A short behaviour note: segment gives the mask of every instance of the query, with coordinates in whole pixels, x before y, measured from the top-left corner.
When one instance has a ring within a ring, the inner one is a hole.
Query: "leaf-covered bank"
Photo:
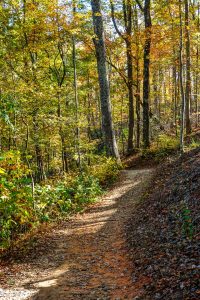
[[[200,147],[185,154],[175,161],[161,166],[156,177],[152,182],[152,185],[157,187],[153,190],[149,189],[150,195],[146,195],[144,200],[135,211],[128,225],[128,231],[129,241],[133,266],[133,277],[135,283],[139,282],[142,276],[146,276],[146,282],[137,299],[146,300],[159,299],[163,299],[167,300],[172,299],[198,299],[200,291],[199,289],[200,279],[199,253],[200,247],[200,188]]]

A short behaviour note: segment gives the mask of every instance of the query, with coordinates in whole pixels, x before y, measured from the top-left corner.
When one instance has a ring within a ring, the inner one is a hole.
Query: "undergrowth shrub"
[[[22,233],[32,227],[32,225],[35,220],[35,215],[33,207],[33,201],[32,196],[31,189],[29,185],[29,180],[28,176],[30,173],[26,165],[23,164],[20,158],[20,153],[18,152],[10,151],[3,154],[0,158],[0,243],[3,247],[10,243],[10,240],[14,238],[16,234]]]
[[[191,138],[191,140],[189,144],[188,144],[186,148],[187,148],[187,151],[189,151],[193,149],[195,149],[199,147],[200,147],[200,140],[196,140],[195,138]]]
[[[75,202],[79,205],[81,205],[85,203],[90,203],[94,202],[97,196],[101,194],[102,190],[99,183],[99,179],[93,175],[83,174],[81,174],[75,179],[73,189],[74,187],[74,196]]]
[[[36,185],[33,192],[31,184],[31,180],[30,171],[26,165],[22,162],[19,152],[10,151],[3,154],[0,158],[0,244],[1,248],[5,248],[9,246],[11,241],[18,239],[20,235],[43,222],[47,222],[81,210],[88,204],[93,203],[102,192],[102,185],[106,185],[114,180],[117,176],[119,172],[119,165],[112,159],[104,157],[95,157],[94,165],[88,167],[80,173],[76,173],[68,174],[62,179],[42,183]]]
[[[156,159],[154,160],[159,161],[161,160],[165,157],[169,155],[174,153],[179,150],[179,139],[175,136],[171,136],[164,134],[160,135],[159,135],[156,141],[152,143],[151,147],[149,149],[145,149],[142,151],[142,155],[144,158],[151,159]]]
[[[67,179],[54,185],[46,185],[42,186],[38,184],[35,189],[35,209],[40,221],[48,221],[57,218],[59,215],[68,214],[75,211],[81,211],[85,205],[94,202],[96,199],[102,192],[98,179],[93,176],[88,175],[84,173],[76,176],[68,181]]]
[[[93,165],[89,168],[89,172],[96,178],[99,180],[100,184],[104,186],[108,185],[116,180],[116,179],[119,174],[120,170],[122,167],[122,165],[119,165],[116,161],[116,160],[112,158],[108,158],[103,156],[104,157],[98,157],[98,161]]]

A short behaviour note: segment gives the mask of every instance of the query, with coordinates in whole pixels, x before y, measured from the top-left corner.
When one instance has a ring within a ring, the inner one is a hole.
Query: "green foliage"
[[[0,241],[1,245],[9,244],[11,238],[15,237],[16,233],[21,233],[28,229],[32,227],[32,223],[35,218],[33,208],[33,201],[30,187],[29,182],[28,176],[30,172],[26,166],[22,162],[20,158],[20,153],[13,151],[8,151],[1,156],[0,161]]]
[[[190,209],[187,208],[189,207],[184,207],[182,210],[182,227],[183,233],[187,238],[192,239],[193,237],[193,233],[194,229],[193,226],[191,213]]]
[[[96,197],[97,196],[101,194],[101,189],[100,187],[98,178],[94,176],[86,174],[82,174],[76,178],[74,182],[73,189],[74,197],[75,201],[78,205],[78,206],[83,204],[86,203],[91,203],[95,201]]]
[[[196,148],[200,147],[200,140],[197,140],[193,138],[192,137],[191,141],[187,147],[188,152],[189,151]]]
[[[10,242],[17,239],[20,235],[39,225],[40,223],[55,220],[60,217],[67,216],[72,213],[83,210],[86,205],[93,203],[102,192],[101,185],[106,185],[117,177],[120,167],[114,159],[96,156],[93,157],[93,165],[87,168],[80,173],[70,173],[61,181],[45,183],[36,185],[33,192],[31,186],[30,171],[27,166],[23,163],[20,157],[20,152],[16,151],[9,151],[4,153],[0,159],[0,244],[2,248],[9,246]]]
[[[55,186],[51,185],[45,185],[43,186],[37,185],[35,189],[35,209],[40,221],[48,221],[54,219],[60,215],[64,214],[68,214],[74,211],[78,211],[82,210],[85,205],[91,203],[95,201],[98,195],[100,195],[102,191],[100,187],[98,179],[93,176],[88,175],[84,173],[63,182],[58,182]]]
[[[175,136],[171,136],[164,134],[160,135],[159,134],[157,141],[153,143],[150,149],[144,149],[142,152],[142,156],[147,159],[154,159],[155,161],[159,161],[163,159],[163,158],[176,152],[179,148],[179,141],[177,137]]]
[[[111,158],[108,158],[104,156],[98,156],[97,158],[98,160],[95,164],[91,166],[89,170],[90,170],[91,174],[99,180],[100,184],[105,186],[109,184],[115,180],[119,174],[120,170],[123,167],[117,163],[115,159]]]

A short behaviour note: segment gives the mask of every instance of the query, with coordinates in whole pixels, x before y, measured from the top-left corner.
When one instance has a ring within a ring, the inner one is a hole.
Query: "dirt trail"
[[[128,257],[125,240],[125,225],[135,207],[149,183],[153,174],[153,169],[142,169],[138,170],[126,170],[122,171],[120,179],[116,185],[100,202],[96,204],[85,213],[76,217],[73,221],[68,222],[61,228],[56,229],[52,236],[52,252],[35,257],[32,267],[21,275],[20,280],[16,278],[16,283],[17,289],[9,292],[5,290],[0,291],[0,299],[7,300],[13,299],[18,300],[26,299],[43,300],[86,299],[84,300],[95,299],[136,299],[146,279],[141,277],[140,282],[134,283],[132,279],[132,272],[131,263]],[[32,297],[26,295],[27,291],[37,293]]]

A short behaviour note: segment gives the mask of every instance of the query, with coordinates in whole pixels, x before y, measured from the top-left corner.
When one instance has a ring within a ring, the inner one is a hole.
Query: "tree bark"
[[[180,36],[179,55],[179,67],[180,69],[179,74],[180,86],[181,104],[181,118],[180,135],[180,151],[183,152],[184,148],[184,137],[185,111],[185,96],[183,84],[183,63],[182,59],[183,51],[183,40],[182,17],[182,0],[179,0],[179,15],[180,25],[179,23],[180,29]]]
[[[125,41],[126,47],[127,70],[127,78],[126,82],[128,90],[129,106],[129,112],[128,133],[128,140],[127,151],[130,155],[133,151],[133,145],[134,123],[134,106],[133,79],[133,64],[132,43],[132,21],[133,17],[132,12],[132,4],[130,0],[124,1],[126,0],[123,0],[123,13],[125,28],[125,33],[122,33],[119,29],[116,22],[115,17],[115,11],[114,7],[113,0],[110,0],[111,8],[111,15],[114,27],[119,36]]]
[[[189,5],[188,0],[184,0],[185,6],[185,36],[186,42],[185,40],[186,54],[186,79],[185,98],[185,110],[186,134],[190,134],[191,132],[190,112],[191,92],[191,76],[190,71],[191,67],[190,56],[190,41],[189,22]]]
[[[34,142],[36,158],[36,163],[37,167],[36,174],[36,182],[40,182],[46,179],[46,176],[44,168],[43,156],[41,147],[39,141],[39,126],[37,118],[37,113],[33,115],[33,119],[34,137]]]
[[[76,59],[76,51],[75,38],[73,35],[72,40],[72,48],[73,46],[72,55],[73,66],[74,84],[74,91],[75,107],[75,111],[76,133],[76,139],[75,146],[78,157],[77,163],[79,168],[81,166],[81,162],[80,145],[80,136],[79,121],[79,103],[78,94],[77,77]]]
[[[139,70],[139,61],[138,59],[136,63],[137,67],[137,72],[136,70],[137,74],[136,85],[137,85],[136,90],[136,107],[137,123],[137,129],[136,142],[136,146],[139,150],[140,146],[140,100],[141,102],[140,97],[140,87]]]
[[[140,147],[140,125],[141,115],[140,117],[141,109],[140,88],[140,48],[139,31],[138,18],[138,14],[136,6],[134,8],[134,29],[135,37],[136,55],[135,60],[136,78],[136,92],[135,96],[136,100],[136,114],[137,118],[136,123],[136,148],[139,149]]]
[[[96,51],[97,64],[99,84],[100,88],[101,111],[102,117],[102,127],[104,143],[107,155],[112,156],[120,160],[119,154],[114,131],[113,126],[111,110],[110,94],[109,87],[107,72],[106,59],[106,52],[104,36],[103,20],[101,11],[101,7],[100,0],[91,0],[92,11],[93,17],[94,32],[95,34],[94,43]]]
[[[199,122],[199,105],[198,101],[199,95],[198,97],[199,91],[199,43],[199,38],[198,36],[198,41],[196,51],[196,62],[195,79],[195,115],[196,113],[195,127],[198,128]],[[199,1],[197,8],[198,13],[197,14],[197,30],[200,31],[200,3]]]
[[[151,25],[152,27],[151,19],[151,15],[150,10],[151,0],[145,0],[144,3],[144,8],[142,5],[140,1],[141,0],[136,0],[137,3],[140,9],[143,13],[144,14],[145,28],[145,43],[144,48],[143,79],[143,147],[147,149],[150,145],[150,118],[149,109],[150,103],[149,105],[150,99],[149,100],[150,95],[150,73],[149,75],[150,67],[150,63],[151,41]]]
[[[132,11],[131,2],[132,1],[128,0],[126,5],[124,0],[124,3],[123,7],[124,12],[124,16],[126,31],[126,37],[125,42],[126,42],[127,62],[127,66],[128,84],[129,104],[129,121],[128,140],[128,144],[127,151],[130,155],[133,151],[133,146],[134,116],[134,104],[133,83],[133,65],[132,44],[132,40],[131,42],[132,34]]]
[[[176,63],[175,61],[173,68],[173,112],[174,118],[173,116],[174,122],[176,135],[177,137],[177,70]]]
[[[150,65],[150,61],[151,41],[151,25],[150,4],[150,0],[145,0],[144,14],[145,24],[145,38],[144,55],[144,59],[143,80],[143,140],[144,148],[148,148],[150,146],[149,123],[149,102],[150,90],[149,81],[150,77],[149,73]]]
[[[196,55],[196,64],[195,81],[195,106],[196,120],[195,125],[197,129],[199,125],[199,100],[198,102],[199,96],[198,97],[199,91],[199,43],[197,44]],[[198,9],[197,18],[197,30],[200,30],[200,3],[198,3],[198,6],[197,11]],[[198,36],[198,40],[199,42],[199,38]]]
[[[76,44],[75,35],[73,35],[72,38],[72,58],[73,66],[74,92],[75,107],[75,111],[76,133],[76,137],[75,146],[78,158],[77,163],[77,164],[80,169],[81,165],[81,161],[80,146],[80,137],[79,118],[79,101],[78,94],[77,75],[76,56]],[[75,20],[76,12],[76,2],[73,0],[73,16]]]

